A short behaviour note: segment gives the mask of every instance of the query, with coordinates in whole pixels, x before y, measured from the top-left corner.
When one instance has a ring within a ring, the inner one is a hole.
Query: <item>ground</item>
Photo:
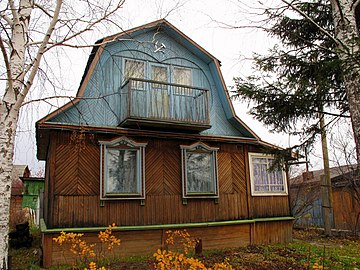
[[[233,249],[219,250],[213,250],[209,252],[205,252],[201,255],[197,256],[206,266],[211,267],[217,262],[223,262],[226,258],[235,269],[252,269],[256,270],[265,269],[338,269],[360,269],[360,237],[349,235],[339,235],[331,237],[325,237],[320,230],[314,229],[300,230],[295,228],[293,236],[294,242],[284,245],[273,245],[251,246]],[[12,269],[41,269],[40,266],[39,246],[40,242],[39,237],[35,237],[35,241],[31,249],[11,249],[10,254],[12,258]],[[116,270],[122,269],[126,270],[135,269],[153,269],[154,259],[143,257],[133,257],[107,263],[107,269]],[[69,269],[69,267],[55,267],[54,269]]]

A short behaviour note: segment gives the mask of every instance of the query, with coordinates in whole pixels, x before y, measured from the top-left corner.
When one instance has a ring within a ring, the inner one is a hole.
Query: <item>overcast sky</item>
[[[250,75],[252,71],[250,58],[254,52],[265,53],[268,48],[274,45],[275,41],[268,38],[260,31],[250,27],[260,18],[253,13],[261,11],[254,9],[254,1],[250,0],[237,1],[199,0],[184,1],[162,0],[149,1],[145,0],[127,0],[118,15],[118,24],[125,30],[162,18],[166,19],[222,62],[221,69],[227,85],[232,86],[234,77]],[[15,164],[27,164],[34,173],[44,165],[36,160],[36,145],[34,131],[35,122],[49,113],[49,108],[40,104],[32,104],[23,108],[21,115],[21,126],[17,135],[15,155]],[[89,55],[90,49],[73,50],[63,54],[57,56],[58,60],[57,64],[61,69],[57,76],[65,91],[59,94],[75,95],[79,85]],[[265,127],[250,117],[247,113],[248,109],[246,105],[235,102],[234,106],[238,116],[256,133],[265,141],[284,147],[296,143],[296,139],[280,134],[270,134]],[[91,38],[92,42],[122,30],[118,29],[107,32],[93,31]],[[221,23],[238,26],[251,26],[248,28],[230,29]],[[274,5],[276,1],[268,0],[267,5]],[[60,100],[55,104],[60,105],[67,100]],[[48,95],[53,94],[50,89]]]

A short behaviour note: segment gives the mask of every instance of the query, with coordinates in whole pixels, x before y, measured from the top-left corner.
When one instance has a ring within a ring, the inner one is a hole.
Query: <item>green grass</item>
[[[296,253],[304,255],[306,258],[299,261],[304,265],[310,263],[311,268],[315,263],[329,269],[349,269],[360,268],[360,240],[343,239],[339,240],[329,239],[326,241],[318,241],[314,242],[300,241],[295,241],[288,246],[293,249],[297,252]]]

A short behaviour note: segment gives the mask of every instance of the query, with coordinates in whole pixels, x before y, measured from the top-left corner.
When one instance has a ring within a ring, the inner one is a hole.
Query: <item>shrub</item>
[[[73,269],[81,263],[89,266],[89,268],[84,268],[84,270],[105,270],[104,266],[98,269],[95,261],[93,260],[99,260],[101,258],[105,258],[105,252],[103,248],[103,244],[107,246],[107,252],[113,252],[114,245],[120,245],[120,240],[115,237],[112,233],[112,229],[117,226],[115,224],[111,224],[104,232],[100,231],[98,237],[102,245],[99,256],[96,255],[94,248],[96,244],[89,244],[84,240],[82,238],[83,234],[79,233],[69,233],[61,232],[59,236],[53,239],[54,242],[61,246],[66,245],[70,251],[72,255],[72,265]]]

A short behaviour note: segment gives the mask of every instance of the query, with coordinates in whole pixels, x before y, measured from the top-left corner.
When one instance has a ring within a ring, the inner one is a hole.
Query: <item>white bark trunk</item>
[[[14,143],[16,127],[18,118],[18,114],[16,110],[7,111],[7,109],[2,102],[0,105],[0,176],[0,248],[1,259],[0,264],[0,269],[8,269],[7,263],[8,245],[9,219],[10,206],[12,175],[12,166]]]
[[[346,85],[346,91],[352,123],[356,146],[356,150],[358,163],[360,162],[360,104],[359,100],[360,86],[360,64],[358,60],[360,52],[359,35],[359,29],[357,29],[355,13],[356,4],[357,0],[331,0],[332,9],[335,28],[336,39],[338,40],[337,53],[343,64],[345,87]]]
[[[8,255],[9,215],[11,194],[13,155],[15,134],[17,126],[18,116],[20,105],[17,101],[23,94],[25,73],[25,56],[26,46],[28,42],[27,38],[30,15],[33,8],[33,0],[21,0],[16,14],[14,3],[10,2],[12,10],[13,18],[11,33],[11,47],[8,70],[9,68],[7,87],[3,98],[0,104],[0,154],[1,158],[0,167],[0,269],[8,269],[7,261]]]

